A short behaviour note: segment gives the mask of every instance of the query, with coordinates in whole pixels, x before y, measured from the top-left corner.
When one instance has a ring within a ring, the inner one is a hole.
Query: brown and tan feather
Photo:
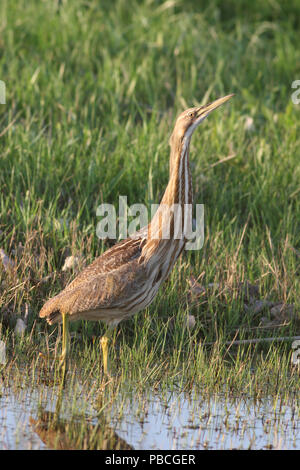
[[[168,240],[161,237],[162,228],[159,210],[154,216],[149,226],[136,233],[134,237],[120,242],[105,252],[86,268],[60,293],[46,302],[40,312],[40,317],[44,317],[50,324],[60,322],[63,314],[67,314],[72,321],[81,318],[89,320],[101,320],[109,324],[115,324],[144,308],[151,303],[163,281],[167,278],[184,247],[186,241],[185,237],[179,240],[174,237],[174,216],[170,215],[168,221],[171,227],[171,236]],[[180,204],[184,213],[185,204],[192,204],[192,184],[189,163],[189,148],[191,136],[206,109],[208,113],[227,100],[230,96],[219,99],[205,107],[187,109],[178,117],[170,141],[170,178],[159,208],[170,207],[174,204]]]

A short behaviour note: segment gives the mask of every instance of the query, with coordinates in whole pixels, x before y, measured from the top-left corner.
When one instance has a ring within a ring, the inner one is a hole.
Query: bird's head
[[[172,135],[170,139],[170,144],[175,143],[175,141],[182,141],[185,137],[190,138],[194,131],[198,126],[211,112],[230,99],[234,95],[230,94],[214,101],[208,104],[198,107],[189,108],[180,114],[177,119],[175,125]]]

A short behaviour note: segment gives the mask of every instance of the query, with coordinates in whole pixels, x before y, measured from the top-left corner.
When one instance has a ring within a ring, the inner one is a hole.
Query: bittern
[[[68,347],[68,320],[101,320],[109,326],[107,332],[101,339],[104,372],[108,373],[108,332],[120,322],[150,305],[162,284],[166,280],[183,249],[187,240],[184,233],[181,238],[174,237],[174,212],[169,211],[170,238],[163,237],[158,215],[160,208],[180,206],[183,215],[187,204],[192,204],[192,182],[189,164],[189,150],[192,134],[198,126],[211,112],[230,99],[234,95],[228,95],[203,106],[190,108],[181,113],[177,119],[170,140],[170,156],[169,181],[158,210],[148,225],[133,236],[121,241],[106,251],[81,272],[63,291],[46,302],[40,312],[40,317],[44,317],[49,324],[63,323],[63,340],[61,361],[65,364]]]

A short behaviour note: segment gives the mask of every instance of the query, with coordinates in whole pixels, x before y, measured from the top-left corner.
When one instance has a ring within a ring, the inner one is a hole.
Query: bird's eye
[[[190,112],[186,115],[190,118],[192,118],[194,116],[194,112]]]

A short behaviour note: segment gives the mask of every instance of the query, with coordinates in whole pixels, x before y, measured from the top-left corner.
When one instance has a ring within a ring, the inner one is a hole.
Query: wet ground
[[[100,418],[92,405],[84,403],[84,413],[80,419],[88,428],[72,428],[73,438],[72,444],[63,432],[65,424],[71,421],[70,415],[65,415],[60,423],[49,432],[47,423],[55,410],[55,393],[49,389],[44,390],[41,398],[41,392],[23,389],[15,393],[8,389],[0,389],[0,449],[26,449],[75,448],[74,439],[75,432],[92,434],[96,431],[105,432],[105,447],[146,449],[300,449],[300,409],[299,398],[291,397],[285,401],[266,398],[255,402],[249,398],[226,398],[222,396],[203,397],[199,392],[194,392],[190,395],[172,392],[139,394],[138,400],[132,393],[115,400],[111,408]],[[84,401],[76,404],[78,411],[83,405]],[[66,407],[63,402],[61,409],[63,414]]]

